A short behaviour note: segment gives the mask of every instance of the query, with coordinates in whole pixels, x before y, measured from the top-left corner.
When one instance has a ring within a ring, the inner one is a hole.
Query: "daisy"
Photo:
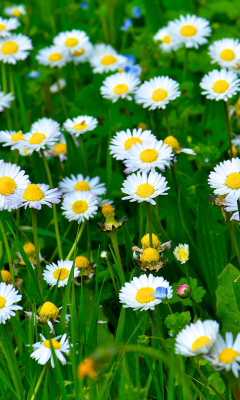
[[[58,287],[63,287],[67,285],[72,267],[73,267],[73,261],[68,260],[64,261],[62,260],[58,260],[57,264],[53,263],[47,266],[43,273],[43,278],[50,286],[54,286],[58,283]],[[74,267],[74,278],[78,276],[79,274],[78,268]]]
[[[211,29],[209,25],[209,21],[203,18],[188,14],[186,17],[180,14],[180,19],[175,19],[174,21],[170,21],[168,25],[169,35],[174,37],[184,44],[186,48],[191,48],[193,47],[198,49],[200,44],[201,46],[209,41],[205,38],[211,35]]]
[[[179,84],[175,81],[168,77],[160,76],[162,77],[155,77],[149,80],[151,81],[146,81],[140,86],[136,92],[135,96],[135,100],[137,104],[143,104],[143,107],[152,110],[159,108],[165,109],[167,104],[181,95],[181,92],[177,89],[179,89]]]
[[[240,81],[238,78],[237,74],[231,71],[227,71],[226,69],[221,69],[220,71],[216,70],[212,71],[208,74],[204,76],[200,84],[200,87],[205,90],[201,93],[208,99],[216,100],[217,101],[222,100],[226,101],[234,95],[240,90]]]
[[[100,181],[100,177],[95,177],[91,179],[88,175],[85,179],[82,174],[77,174],[79,175],[75,176],[71,173],[71,178],[68,177],[63,179],[59,184],[59,190],[64,194],[66,194],[71,193],[76,191],[79,192],[89,192],[89,191],[96,195],[101,195],[106,193],[105,183],[99,183]]]
[[[66,120],[63,125],[66,130],[67,131],[71,134],[73,134],[77,137],[80,135],[85,133],[85,132],[94,130],[98,124],[98,120],[94,117],[88,116],[84,115],[86,116],[79,116],[75,118]]]
[[[160,29],[158,31],[154,36],[153,39],[155,41],[160,42],[159,47],[164,53],[166,52],[175,51],[182,46],[182,44],[180,40],[176,37],[169,34],[168,26]]]
[[[63,215],[70,221],[75,220],[79,223],[83,222],[87,219],[92,218],[97,212],[98,207],[97,206],[99,200],[93,193],[89,192],[83,192],[78,191],[68,194],[63,200],[62,205]]]
[[[12,284],[6,284],[5,282],[1,282],[0,285],[0,325],[1,323],[5,324],[7,320],[16,315],[14,311],[23,309],[21,308],[23,307],[13,304],[20,301],[22,297],[17,290],[15,290]]]
[[[13,34],[8,37],[0,40],[0,61],[3,61],[4,63],[15,64],[19,60],[23,60],[27,58],[29,54],[29,50],[32,50],[33,48],[31,40],[26,36],[21,34]]]
[[[53,41],[56,46],[62,49],[62,51],[67,51],[69,55],[73,53],[72,52],[76,51],[81,52],[82,47],[85,43],[89,41],[89,38],[84,31],[74,29],[71,31],[61,32],[55,37]]]
[[[62,194],[57,188],[51,189],[49,185],[43,184],[36,184],[30,183],[23,189],[16,189],[13,194],[8,201],[10,205],[17,208],[22,206],[26,209],[27,207],[36,209],[41,211],[42,205],[46,205],[52,209],[52,204],[56,204],[60,203]]]
[[[180,144],[176,138],[172,136],[169,136],[164,139],[163,144],[167,144],[169,148],[170,147],[171,147],[173,152],[176,156],[176,154],[184,153],[192,155],[196,155],[196,154],[192,149],[182,148],[180,145]]]
[[[11,92],[7,94],[6,94],[2,91],[0,91],[0,111],[1,113],[4,109],[5,108],[10,108],[10,104],[15,98]]]
[[[231,217],[230,220],[235,220],[239,221],[239,212],[238,205],[239,199],[237,199],[233,196],[232,195],[228,195],[225,199],[225,204],[224,202],[225,208],[225,210],[228,212],[234,212]]]
[[[60,161],[61,162],[65,162],[63,161],[67,160],[67,147],[66,140],[63,134],[61,134],[58,143],[48,147],[50,148],[44,152],[47,157],[59,157]]]
[[[225,335],[225,341],[220,334],[218,334],[215,342],[211,350],[209,355],[204,356],[216,370],[221,370],[225,369],[227,372],[232,371],[237,379],[239,375],[240,365],[240,334],[238,334],[235,341],[233,341],[233,334],[227,331]]]
[[[124,162],[127,168],[130,168],[133,172],[138,170],[147,172],[155,168],[159,168],[159,169],[164,171],[166,166],[170,167],[170,162],[173,157],[172,148],[167,145],[168,144],[163,144],[162,140],[159,141],[155,139],[153,139],[145,142],[138,143],[129,150],[127,158]]]
[[[16,144],[20,141],[18,140],[25,140],[22,131],[17,131],[19,132],[13,131],[9,131],[5,130],[7,131],[0,131],[0,143],[3,143],[3,147],[9,146],[13,146],[11,148],[12,150],[16,148]]]
[[[208,180],[210,187],[215,188],[214,193],[220,195],[229,195],[233,196],[237,199],[240,198],[240,158],[232,158],[234,159],[222,162],[213,169],[215,170],[210,173]]]
[[[180,244],[174,249],[173,254],[177,260],[178,262],[179,260],[181,264],[183,264],[187,262],[189,258],[189,245],[187,244]]]
[[[25,15],[26,13],[25,6],[23,5],[13,5],[4,8],[4,14],[8,16],[13,16],[18,18],[22,15]]]
[[[126,63],[126,58],[123,56],[118,54],[114,48],[112,46],[104,44],[97,44],[94,49],[93,55],[92,56],[89,61],[93,69],[94,74],[95,73],[104,73],[112,71],[121,70],[119,69],[124,68],[124,64]]]
[[[131,307],[135,311],[140,309],[140,311],[147,310],[154,310],[156,305],[161,303],[162,299],[158,298],[158,296],[155,297],[158,287],[162,287],[167,289],[165,297],[169,299],[173,296],[173,292],[172,288],[166,280],[162,277],[154,277],[151,273],[148,277],[145,273],[138,278],[134,277],[130,283],[126,282],[124,287],[121,288],[119,296],[120,302],[125,304],[122,307],[127,308]]]
[[[0,37],[6,37],[11,36],[11,31],[17,29],[20,25],[19,21],[15,18],[3,19],[5,18],[0,17]]]
[[[129,100],[133,100],[131,94],[135,93],[140,82],[139,78],[135,75],[131,73],[125,72],[119,72],[115,74],[110,76],[109,76],[103,81],[103,85],[101,86],[100,91],[103,97],[110,100],[114,103],[120,98]]]
[[[167,193],[163,193],[170,188],[166,186],[168,182],[167,182],[165,178],[160,174],[156,172],[151,171],[149,175],[145,172],[130,175],[123,183],[123,188],[121,188],[121,191],[128,195],[122,198],[124,200],[130,200],[130,202],[138,201],[139,203],[144,201],[149,202],[154,205],[157,203],[152,199],[160,195],[167,195]]]
[[[51,346],[54,348],[56,357],[58,358],[60,362],[64,365],[66,364],[66,360],[62,353],[69,353],[70,349],[69,342],[67,338],[67,334],[61,335],[54,338],[53,339],[48,340],[41,334],[40,333],[41,338],[41,342],[38,342],[34,344],[33,345],[34,352],[30,355],[30,357],[36,360],[39,364],[43,365],[46,364],[51,358],[51,365],[54,369],[55,366],[51,348]],[[57,340],[61,338],[60,342]],[[52,341],[50,345],[50,340]]]
[[[77,50],[72,50],[71,53],[71,59],[75,65],[89,61],[89,60],[93,53],[93,47],[92,43],[88,40],[86,41],[81,43],[81,47]]]
[[[57,93],[66,87],[67,82],[66,81],[64,78],[60,78],[62,79],[59,79],[49,87],[49,89],[51,93]]]
[[[12,196],[15,190],[24,189],[29,183],[28,175],[25,175],[25,171],[21,170],[16,164],[6,163],[2,161],[0,164],[0,210],[6,210],[10,211],[18,207],[9,204],[8,199],[9,196]]]
[[[144,131],[143,132],[141,128],[137,129],[135,127],[132,131],[128,129],[124,131],[117,132],[115,136],[111,139],[111,145],[109,146],[110,152],[117,160],[124,160],[128,158],[128,154],[130,149],[137,143],[142,144],[142,142],[151,140],[152,139],[156,139],[156,137],[152,134],[150,130],[146,130]]]
[[[70,58],[66,51],[65,52],[62,48],[55,46],[51,46],[40,50],[36,58],[41,65],[49,66],[52,68],[56,67],[61,68],[69,61],[70,61]]]
[[[203,321],[199,320],[195,323],[192,323],[189,325],[178,334],[176,338],[175,351],[176,354],[180,354],[186,356],[195,356],[201,354],[207,354],[215,342],[219,329],[219,325],[216,321],[208,320]]]
[[[211,63],[215,63],[217,62],[221,67],[226,68],[230,68],[235,67],[238,62],[240,62],[240,43],[238,39],[234,40],[235,39],[226,38],[224,39],[218,40],[213,42],[213,43],[209,48],[209,55],[212,59]]]

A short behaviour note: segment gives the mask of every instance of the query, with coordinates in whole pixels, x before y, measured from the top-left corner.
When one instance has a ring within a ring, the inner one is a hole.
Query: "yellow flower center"
[[[145,249],[149,247],[150,247],[150,245],[149,234],[146,234],[141,240],[141,244],[143,248],[144,249]],[[153,242],[152,244],[154,248],[159,248],[159,247],[161,243],[158,238],[155,234],[152,234],[152,242]]]
[[[154,188],[151,184],[145,183],[140,185],[139,185],[136,192],[137,195],[142,198],[146,198],[154,193]]]
[[[2,46],[1,49],[2,53],[7,55],[16,53],[18,49],[18,47],[17,43],[16,43],[12,41],[7,41],[9,42],[5,42]]]
[[[21,13],[19,9],[15,9],[12,11],[12,15],[13,15],[17,17],[18,17],[22,14]]]
[[[144,250],[140,258],[140,261],[144,263],[152,263],[157,264],[157,263],[159,260],[159,254],[157,250],[153,248],[149,247],[148,248]]]
[[[86,201],[82,200],[78,200],[73,203],[72,208],[73,212],[77,213],[78,214],[85,213],[83,212],[87,211],[88,207],[88,203]]]
[[[59,313],[59,310],[53,303],[49,302],[45,302],[41,308],[41,309],[39,312],[39,316],[44,319],[56,319]]]
[[[90,261],[85,257],[83,256],[79,256],[75,258],[75,263],[76,267],[80,269],[81,268],[86,268],[90,265]]]
[[[84,54],[85,52],[84,48],[81,48],[81,49],[77,51],[75,50],[73,54],[73,56],[77,56],[76,57]]]
[[[233,50],[231,49],[224,49],[220,54],[221,59],[228,61],[232,61],[235,57],[235,54]]]
[[[38,185],[34,184],[29,184],[25,191],[24,190],[23,198],[28,201],[40,201],[44,196],[43,192],[39,187]]]
[[[103,204],[102,211],[102,212],[105,218],[113,217],[115,216],[115,212],[113,207],[109,204],[105,204],[104,206]]]
[[[6,283],[7,284],[11,283],[11,275],[9,271],[5,270],[1,270],[2,281]]]
[[[113,64],[118,60],[112,55],[107,55],[103,57],[101,61],[102,66],[103,65],[107,65],[105,66]]]
[[[4,195],[8,195],[13,194],[13,193],[16,188],[16,184],[14,180],[12,178],[4,176],[6,177],[0,177],[0,194]]]
[[[119,95],[120,95],[127,92],[129,88],[128,87],[126,84],[122,83],[123,84],[117,84],[114,88],[113,90],[114,94]]]
[[[0,296],[0,309],[4,307],[6,302],[7,301],[3,298],[5,297]]]
[[[207,345],[209,342],[210,341],[208,337],[206,336],[200,336],[199,338],[195,340],[192,344],[192,351],[196,351],[197,349],[201,349],[202,347]]]
[[[162,42],[167,44],[170,43],[171,39],[171,36],[164,36],[162,40]]]
[[[75,38],[67,38],[65,42],[65,45],[68,47],[73,47],[77,45],[78,44],[78,40]]]
[[[6,27],[4,24],[0,24],[0,31],[3,31]]]
[[[53,62],[60,61],[58,60],[62,59],[62,55],[59,53],[53,53],[49,55],[49,60]]]
[[[155,89],[152,94],[152,99],[155,101],[160,101],[164,100],[167,96],[168,94],[166,90],[161,88],[157,88],[159,89]]]
[[[142,143],[141,139],[140,139],[136,137],[132,137],[132,138],[127,139],[124,144],[125,150],[127,150],[132,149],[130,148],[134,145],[136,145],[136,143],[140,143],[140,144]]]
[[[182,251],[179,251],[178,255],[181,261],[184,261],[182,260],[186,261],[188,257],[187,252],[184,250],[180,250]]]
[[[18,142],[20,140],[25,140],[22,132],[18,131],[20,132],[17,132],[11,135],[11,140],[15,142]]]
[[[33,243],[29,242],[28,242],[24,244],[23,248],[25,252],[27,255],[27,256],[31,257],[35,257],[35,247]]]
[[[51,348],[50,341],[51,340],[52,347],[56,350],[60,349],[63,346],[55,339],[51,339],[49,340],[45,340],[43,343],[44,346],[50,349]]]
[[[154,149],[145,149],[147,150],[143,150],[140,154],[140,160],[141,158],[142,162],[146,162],[147,163],[152,162],[156,160],[158,156],[158,152]]]
[[[156,292],[153,290],[155,289],[148,287],[142,287],[144,288],[138,289],[136,296],[136,301],[143,304],[144,303],[148,303],[155,300],[155,298],[151,295]]]
[[[76,131],[79,130],[84,130],[87,126],[88,125],[84,122],[80,123],[78,123],[73,126],[73,127]]]
[[[172,147],[173,152],[176,153],[180,151],[180,145],[177,139],[172,136],[169,136],[164,139],[163,143],[168,145],[168,146]]]
[[[29,143],[34,145],[42,143],[43,141],[46,137],[44,133],[40,133],[37,132],[33,133],[33,134],[29,140]]]
[[[195,26],[191,25],[187,25],[183,26],[180,30],[180,32],[183,36],[188,37],[194,36],[197,32],[197,30]]]
[[[67,152],[67,148],[66,144],[62,143],[58,143],[54,148],[54,152],[58,154],[66,154]]]
[[[220,362],[224,362],[225,364],[229,364],[233,361],[232,360],[239,356],[239,353],[238,353],[234,350],[230,348],[226,348],[219,354],[219,358],[218,361]]]
[[[64,280],[68,277],[69,273],[69,270],[65,268],[60,268],[56,269],[53,273],[53,277],[58,280],[58,279],[60,280]]]
[[[229,174],[226,179],[226,185],[232,189],[236,189],[240,188],[240,173],[235,172],[230,174]]]
[[[222,79],[215,81],[213,85],[213,90],[218,93],[222,93],[226,91],[229,87],[229,85],[227,81]]]
[[[84,191],[89,191],[90,189],[90,187],[88,183],[84,181],[81,181],[77,182],[77,183],[74,188],[75,190]]]

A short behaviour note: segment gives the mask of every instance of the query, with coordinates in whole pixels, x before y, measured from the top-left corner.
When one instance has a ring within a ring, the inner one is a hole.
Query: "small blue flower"
[[[133,8],[132,11],[132,16],[137,19],[141,18],[141,7],[139,6],[137,6]]]
[[[36,78],[41,76],[41,73],[37,71],[31,71],[27,76],[27,78]]]
[[[170,333],[170,336],[171,338],[175,336],[174,335],[173,333]]]
[[[140,76],[141,72],[141,67],[139,65],[135,65],[131,66],[129,65],[125,67],[125,72],[130,72],[135,75],[138,76]]]
[[[124,25],[120,27],[120,30],[125,31],[127,31],[132,24],[132,20],[128,18],[129,19],[125,19],[124,24]]]
[[[156,288],[156,293],[151,295],[154,297],[156,298],[154,299],[162,300],[166,298],[168,293],[168,288],[161,286]]]
[[[80,1],[80,6],[81,8],[86,10],[87,9],[89,8],[89,3],[86,1],[82,1],[81,3]]]
[[[134,65],[134,64],[136,61],[136,57],[132,54],[124,54],[124,57],[127,58],[128,61],[130,65]]]
[[[209,159],[207,157],[205,160],[205,163],[208,163],[209,161]]]

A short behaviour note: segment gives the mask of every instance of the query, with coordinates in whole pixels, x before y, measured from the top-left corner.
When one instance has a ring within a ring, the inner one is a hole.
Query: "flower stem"
[[[10,63],[9,65],[9,74],[10,86],[10,90],[14,96],[15,98],[15,99],[12,106],[14,114],[14,118],[15,128],[17,129],[18,118],[17,113],[16,100],[16,96],[14,88],[14,76],[13,67]],[[18,150],[17,153],[19,154]]]
[[[151,215],[150,203],[148,202],[146,202],[147,217],[148,221],[148,227],[149,235],[150,247],[153,248],[152,233]]]
[[[121,269],[124,275],[124,273],[123,268],[121,260],[121,256],[120,255],[118,242],[117,237],[117,232],[118,231],[114,230],[108,233],[113,245],[114,250],[118,264]]]
[[[84,143],[82,135],[80,135],[80,142],[82,154],[82,156],[85,172],[86,176],[88,174],[87,161],[86,154],[85,150]]]
[[[194,366],[198,371],[200,375],[205,382],[207,384],[208,384],[208,380],[204,375],[201,370],[198,364],[194,361],[193,357],[191,357],[191,361]],[[212,385],[208,385],[211,390],[222,400],[225,400],[222,396]]]
[[[162,344],[167,353],[169,353],[169,350],[165,343],[165,340],[162,335],[159,328],[158,327],[156,321],[155,314],[153,310],[148,309],[148,313],[151,319],[154,329],[155,329]]]
[[[41,384],[42,380],[47,368],[47,364],[45,364],[42,371],[40,375],[37,383],[34,390],[33,394],[31,398],[31,400],[34,400]]]
[[[175,190],[178,197],[178,186],[176,177],[176,173],[174,161],[173,160],[173,164],[171,166],[171,171],[174,184]]]
[[[2,85],[4,93],[7,94],[7,81],[6,74],[5,63],[3,62],[1,62],[1,66],[2,78]]]
[[[31,209],[32,215],[32,222],[33,234],[35,249],[36,258],[37,270],[37,274],[39,279],[39,283],[40,289],[41,294],[43,294],[43,290],[42,273],[39,256],[38,233],[37,235],[37,210],[34,208]]]
[[[168,136],[171,136],[171,128],[168,116],[167,110],[165,109],[163,109],[164,116],[166,121]]]
[[[9,266],[11,276],[11,280],[14,287],[15,287],[15,280],[14,276],[13,265],[11,257],[10,249],[8,243],[7,237],[1,220],[0,221],[0,228],[3,238],[4,244],[6,249],[7,255]]]
[[[112,266],[109,260],[107,260],[107,263],[108,267],[111,277],[114,288],[117,293],[119,292],[117,288],[114,275]]]
[[[188,48],[185,48],[184,62],[183,75],[183,83],[186,79],[187,72],[188,60]]]
[[[227,213],[226,221],[230,234],[232,243],[234,247],[239,264],[240,266],[240,251],[238,243],[236,237],[233,224],[232,225],[232,221],[230,221],[230,215],[231,214]]]
[[[231,135],[231,125],[229,115],[228,102],[224,101],[224,105],[226,118],[227,128],[228,136],[229,146],[230,158],[233,158],[232,148]]]
[[[76,236],[76,238],[71,249],[66,258],[66,260],[70,259],[73,253],[76,248],[82,234],[86,223],[85,220],[81,225],[80,230],[79,228]]]

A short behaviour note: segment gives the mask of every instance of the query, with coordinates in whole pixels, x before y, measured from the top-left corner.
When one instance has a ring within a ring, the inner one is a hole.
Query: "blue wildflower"
[[[137,19],[141,18],[141,11],[142,11],[140,6],[137,6],[133,8],[132,11],[132,16]]]
[[[134,64],[136,61],[136,57],[132,54],[124,54],[124,57],[129,61],[127,62],[131,65],[135,65]]]
[[[129,19],[125,19],[124,24],[124,25],[120,27],[120,30],[125,31],[127,31],[132,24],[132,20],[128,18]]]
[[[27,76],[27,78],[36,78],[41,76],[41,73],[37,71],[31,71]]]
[[[86,10],[87,9],[89,8],[89,3],[86,1],[82,1],[81,3],[80,1],[80,6],[81,8]]]
[[[156,288],[156,293],[151,295],[156,299],[161,300],[162,300],[166,298],[168,293],[168,288],[161,286]]]

